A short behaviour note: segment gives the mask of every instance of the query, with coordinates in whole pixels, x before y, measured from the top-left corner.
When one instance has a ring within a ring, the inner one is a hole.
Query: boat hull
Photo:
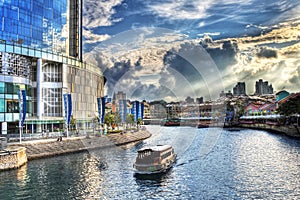
[[[135,174],[145,175],[158,174],[165,173],[172,168],[176,161],[176,156],[177,158],[176,154],[169,164],[165,164],[163,167],[163,165],[159,165],[159,167],[151,165],[138,165],[134,164],[135,172]],[[144,170],[139,170],[139,169],[143,169]]]

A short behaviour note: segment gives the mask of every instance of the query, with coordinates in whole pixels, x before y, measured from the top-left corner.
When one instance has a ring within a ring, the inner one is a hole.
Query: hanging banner
[[[104,123],[105,111],[106,97],[100,97],[102,98],[97,98],[98,110],[98,114],[100,121],[98,121],[102,124]]]
[[[144,116],[144,102],[141,102],[141,120],[143,120]]]
[[[104,123],[105,111],[106,97],[101,97],[102,108],[102,112],[101,123],[103,124]]]
[[[101,108],[101,98],[97,98],[98,112],[99,123],[101,123],[101,113],[102,115]]]
[[[68,124],[69,126],[72,114],[72,101],[71,94],[68,94]]]
[[[134,116],[134,121],[137,122],[139,117],[139,108],[140,110],[139,105],[139,101],[134,101],[132,104],[131,114],[135,115]]]
[[[68,107],[67,103],[68,104],[67,100],[68,102],[67,94],[63,94],[64,109],[64,114],[65,112],[64,118],[65,116],[65,124],[67,124],[68,112],[67,107]]]
[[[19,104],[20,118],[19,116],[20,124],[18,125],[23,126],[24,124],[24,120],[25,122],[27,108],[26,103],[26,91],[24,90],[19,90],[18,93]]]
[[[64,103],[65,117],[66,125],[69,125],[70,123],[72,112],[72,103],[71,94],[64,94],[63,97]]]
[[[137,123],[139,116],[140,118],[140,105],[139,101],[136,101],[136,121]]]
[[[26,92],[27,91],[23,90],[20,92],[22,93],[23,103],[23,114],[21,124],[23,126],[25,121],[27,109],[26,102]]]

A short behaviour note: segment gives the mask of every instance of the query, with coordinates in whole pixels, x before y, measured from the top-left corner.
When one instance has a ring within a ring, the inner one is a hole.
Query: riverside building
[[[94,119],[97,112],[97,98],[104,95],[103,87],[105,83],[105,79],[99,67],[91,65],[83,61],[82,54],[82,0],[24,0],[20,1],[2,0],[0,3],[0,114],[1,132],[9,133],[18,133],[19,109],[18,91],[22,88],[26,90],[26,118],[23,130],[24,133],[40,133],[46,129],[51,132],[64,129],[65,127],[63,94],[70,93],[72,101],[72,114],[77,124],[77,128],[87,128],[92,125]]]

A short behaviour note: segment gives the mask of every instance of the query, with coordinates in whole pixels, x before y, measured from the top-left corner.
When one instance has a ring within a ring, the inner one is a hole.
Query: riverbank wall
[[[32,160],[37,159],[49,157],[78,152],[86,151],[99,148],[107,148],[116,146],[120,146],[132,143],[141,141],[151,137],[151,133],[145,130],[139,130],[141,131],[122,133],[124,134],[111,134],[99,136],[89,136],[73,137],[67,138],[63,137],[61,141],[57,141],[57,139],[47,139],[31,141],[27,141],[20,144],[18,143],[8,143],[8,148],[16,148],[21,147],[26,148],[26,151],[28,160]]]
[[[8,148],[8,149],[0,151],[0,171],[6,170],[19,168],[20,167],[26,163],[27,163],[28,159],[27,158],[26,149],[25,147],[21,147],[13,148]]]
[[[244,128],[255,129],[264,130],[268,131],[273,132],[284,134],[288,136],[296,138],[300,138],[300,131],[298,127],[294,125],[287,125],[281,126],[277,125],[265,124],[261,124],[258,123],[254,124],[239,124],[238,127]]]

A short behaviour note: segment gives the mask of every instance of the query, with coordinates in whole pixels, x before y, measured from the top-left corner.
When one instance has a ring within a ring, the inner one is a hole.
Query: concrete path
[[[73,137],[67,138],[63,137],[61,141],[57,141],[57,138],[53,139],[45,139],[39,140],[25,141],[21,143],[8,143],[8,148],[11,149],[15,147],[19,147],[21,146],[26,147],[26,151],[28,159],[29,160],[59,155],[63,154],[79,152],[99,148],[103,148],[123,145],[135,142],[137,142],[148,138],[152,135],[147,131],[143,130],[136,132],[129,132],[122,134],[109,134],[105,136],[90,136],[89,138],[85,137]]]

